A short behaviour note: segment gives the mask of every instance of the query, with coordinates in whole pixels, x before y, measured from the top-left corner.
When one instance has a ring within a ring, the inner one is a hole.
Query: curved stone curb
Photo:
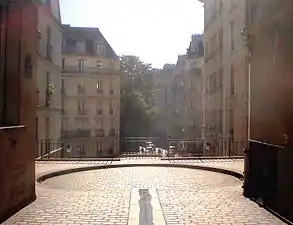
[[[160,159],[165,161],[165,160],[169,161],[176,160],[219,160],[232,159],[230,160],[237,159],[244,159],[244,156],[235,156],[227,157],[229,156],[216,157],[200,156],[196,157],[176,157],[178,158],[174,157],[165,157]]]
[[[44,173],[37,175],[37,182],[40,183],[50,178],[67,174],[86,171],[102,169],[118,168],[133,167],[167,167],[184,168],[202,170],[220,173],[225,174],[236,177],[237,178],[241,180],[243,179],[243,175],[239,172],[227,169],[214,167],[203,166],[195,165],[173,164],[117,164],[115,165],[105,165],[89,166],[60,170],[52,172]]]

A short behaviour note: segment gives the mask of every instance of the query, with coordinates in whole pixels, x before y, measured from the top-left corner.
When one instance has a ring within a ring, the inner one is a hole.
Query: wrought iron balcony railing
[[[84,73],[87,74],[93,74],[100,75],[98,74],[114,75],[118,75],[118,70],[114,68],[108,68],[90,67],[86,67],[82,68],[77,66],[65,66],[62,70],[63,73],[69,73],[73,75],[76,74]]]
[[[62,136],[64,138],[89,138],[90,136],[90,130],[73,130],[69,131],[62,131],[61,137]]]

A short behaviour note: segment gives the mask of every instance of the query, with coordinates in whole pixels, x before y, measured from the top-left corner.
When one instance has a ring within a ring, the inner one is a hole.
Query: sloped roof
[[[89,39],[95,41],[93,42],[104,44],[106,47],[106,52],[105,56],[111,58],[117,58],[117,56],[116,54],[108,42],[99,29],[99,28],[78,27],[72,27],[69,25],[63,25],[64,32],[64,36],[76,39],[80,39],[84,40]]]

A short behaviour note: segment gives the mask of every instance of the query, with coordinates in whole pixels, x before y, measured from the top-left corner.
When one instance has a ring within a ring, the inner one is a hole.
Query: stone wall
[[[5,70],[3,70],[1,76],[5,77],[4,94],[4,108],[1,113],[3,114],[3,120],[1,120],[0,133],[0,223],[20,209],[31,202],[36,198],[35,193],[35,167],[34,162],[36,129],[36,96],[34,68],[37,38],[37,21],[35,5],[30,0],[14,1],[8,1],[8,4],[4,8],[7,28],[6,30],[7,38],[5,42],[6,53],[4,57],[5,61]]]

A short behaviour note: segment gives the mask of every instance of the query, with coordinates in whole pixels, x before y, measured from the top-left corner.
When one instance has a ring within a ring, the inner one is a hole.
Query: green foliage
[[[150,133],[155,114],[155,110],[153,106],[154,95],[155,89],[155,85],[153,81],[153,73],[151,69],[151,65],[143,62],[136,56],[120,56],[121,74],[121,132],[122,136],[148,136]]]

